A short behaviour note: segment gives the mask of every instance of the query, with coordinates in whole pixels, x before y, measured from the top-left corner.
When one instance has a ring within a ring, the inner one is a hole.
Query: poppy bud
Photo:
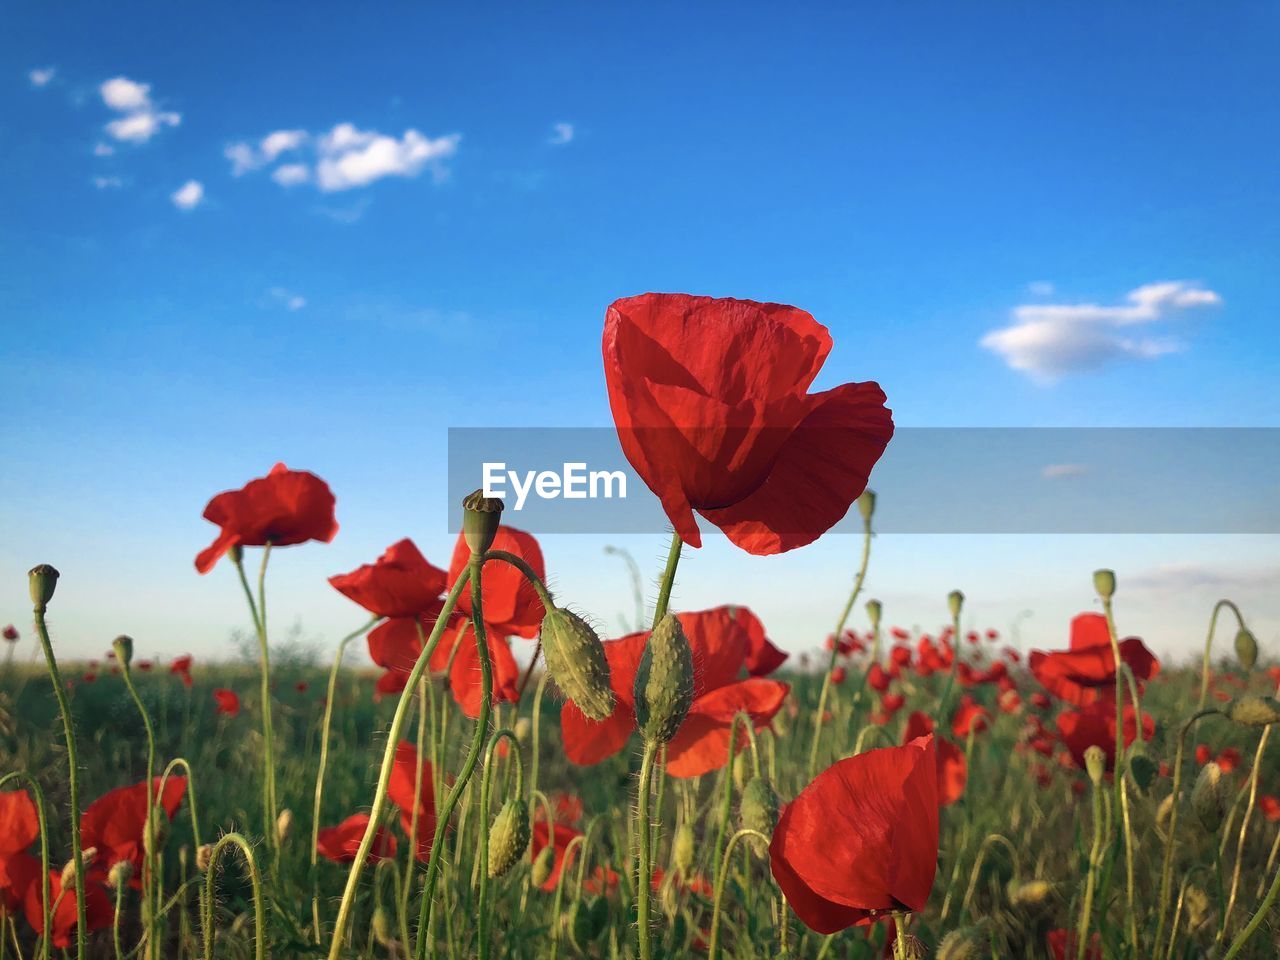
[[[635,711],[638,728],[647,740],[654,743],[667,743],[674,737],[691,707],[694,694],[692,653],[679,619],[673,614],[667,613],[651,633],[637,669],[634,690]]]
[[[1184,902],[1186,909],[1188,931],[1193,934],[1211,919],[1212,911],[1210,900],[1206,892],[1198,886],[1192,884],[1187,886]]]
[[[1040,907],[1048,902],[1053,892],[1053,885],[1046,880],[1035,880],[1024,882],[1012,880],[1008,888],[1008,897],[1010,905],[1017,909],[1028,910]]]
[[[1191,801],[1192,807],[1207,832],[1212,833],[1216,832],[1225,816],[1226,800],[1221,767],[1212,760],[1202,768],[1192,792]]]
[[[511,798],[504,803],[496,816],[490,829],[488,841],[488,876],[492,879],[504,875],[516,864],[523,855],[530,841],[530,827],[528,809],[524,799]]]
[[[1280,701],[1273,697],[1249,694],[1244,694],[1231,701],[1223,711],[1232,721],[1247,726],[1266,726],[1280,721]]]
[[[491,547],[500,525],[500,517],[503,507],[503,501],[498,498],[485,497],[482,489],[478,489],[463,499],[463,511],[462,532],[465,540],[473,555],[482,554]]]
[[[197,870],[201,872],[207,871],[209,867],[213,850],[212,844],[204,843],[197,848],[195,861]]]
[[[391,948],[396,943],[390,915],[382,904],[378,904],[374,912],[372,920],[372,930],[375,941],[384,948]]]
[[[1238,660],[1246,670],[1251,670],[1256,663],[1258,654],[1258,646],[1255,636],[1246,628],[1241,628],[1235,636],[1234,645]]]
[[[144,829],[144,851],[150,856],[163,848],[168,836],[168,820],[158,808],[153,808],[151,812],[149,829]]]
[[[873,515],[876,501],[876,494],[869,489],[865,489],[856,501],[859,512],[865,523],[869,523]]]
[[[914,935],[907,933],[902,936],[903,948],[899,960],[928,960],[928,949],[924,942]]]
[[[1101,599],[1108,600],[1113,597],[1116,587],[1116,580],[1114,571],[1107,569],[1101,569],[1094,572],[1093,576],[1095,589]]]
[[[742,794],[739,807],[740,828],[756,830],[766,837],[772,837],[777,822],[779,811],[779,800],[767,778],[758,775],[748,783]],[[765,851],[765,843],[758,838],[749,837],[758,854],[763,855]]]
[[[1130,780],[1139,793],[1145,794],[1158,771],[1158,766],[1147,753],[1145,742],[1135,740],[1128,750],[1126,758],[1126,770]]]
[[[751,763],[746,753],[738,752],[734,757],[732,772],[735,789],[741,792],[752,775]]]
[[[517,718],[514,727],[514,732],[518,743],[522,744],[526,744],[529,740],[532,728],[532,723],[530,719],[524,716]]]
[[[1084,755],[1086,770],[1091,781],[1096,786],[1102,782],[1106,766],[1106,753],[1099,747],[1093,744],[1085,750]]]
[[[964,600],[964,594],[959,590],[953,590],[948,595],[948,605],[949,611],[953,619],[959,618],[961,612]],[[960,638],[956,637],[956,643]]]
[[[1162,800],[1157,809],[1155,819],[1155,823],[1158,831],[1163,838],[1167,838],[1168,827],[1172,814],[1174,806],[1174,799],[1173,795],[1169,795]]]
[[[112,642],[112,647],[116,657],[119,662],[126,667],[130,665],[132,660],[133,655],[134,641],[129,637],[125,635],[120,635]]]
[[[236,543],[228,548],[227,555],[231,562],[237,566],[241,565],[243,558],[243,544]]]
[[[60,883],[63,889],[68,889],[74,884],[76,872],[74,858],[65,864],[60,874]],[[96,847],[89,847],[81,850],[81,858],[84,871],[88,872],[96,857],[97,851]]]
[[[880,625],[882,613],[882,603],[878,600],[873,599],[868,601],[865,607],[870,623],[874,629],[878,629]]]
[[[283,846],[288,840],[292,834],[295,822],[294,816],[291,810],[286,808],[279,813],[275,826],[276,834],[277,844]]]
[[[545,884],[550,877],[554,863],[554,848],[549,842],[536,856],[532,864],[530,880],[533,885],[540,887]]]
[[[133,867],[131,862],[127,860],[121,860],[113,864],[107,874],[107,887],[112,890],[118,890],[128,885],[133,873]]]
[[[54,594],[59,574],[56,568],[48,564],[40,564],[29,570],[29,585],[30,593],[36,612],[43,613]]]
[[[687,877],[693,866],[695,855],[695,838],[693,830],[689,822],[685,821],[680,823],[675,832],[672,843],[672,864],[675,870],[682,878]]]
[[[614,696],[610,683],[610,672],[603,646],[597,634],[582,618],[571,612],[551,606],[546,612],[541,628],[542,647],[548,673],[564,695],[577,706],[587,718],[601,722],[611,716],[614,706]]]
[[[979,960],[989,955],[989,939],[977,927],[968,927],[954,930],[947,934],[938,945],[936,960]]]

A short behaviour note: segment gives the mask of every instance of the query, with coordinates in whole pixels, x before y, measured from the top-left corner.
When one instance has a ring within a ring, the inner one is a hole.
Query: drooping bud
[[[208,869],[211,861],[213,850],[213,844],[206,843],[201,845],[197,848],[195,861],[197,870],[205,873]]]
[[[953,590],[948,595],[948,609],[953,619],[959,618],[965,597],[963,593],[959,590]],[[961,638],[955,638],[957,644]]]
[[[735,789],[741,792],[753,774],[750,759],[745,752],[739,752],[734,755],[732,773]]]
[[[688,878],[692,869],[695,857],[695,836],[691,825],[686,821],[682,821],[676,829],[672,843],[672,865],[675,871],[682,878]]]
[[[1114,596],[1116,585],[1116,580],[1114,571],[1107,569],[1098,569],[1093,575],[1095,590],[1101,599],[1108,600]]]
[[[1145,742],[1136,740],[1130,746],[1126,755],[1126,771],[1133,786],[1142,794],[1146,793],[1158,772],[1158,764],[1149,756]]]
[[[865,607],[868,617],[873,629],[878,629],[881,623],[882,611],[882,605],[879,600],[873,599],[868,601]]]
[[[282,846],[286,843],[292,834],[295,823],[295,819],[291,810],[286,808],[278,815],[275,828],[276,832],[277,845]]]
[[[983,936],[981,931],[973,927],[957,928],[947,934],[938,945],[936,960],[979,960],[988,956],[990,951],[989,938]]]
[[[1093,745],[1085,750],[1084,755],[1086,770],[1091,781],[1096,786],[1101,784],[1105,773],[1106,763],[1106,754],[1099,746]]]
[[[874,513],[876,501],[876,494],[869,489],[865,489],[856,501],[858,509],[864,523],[869,523]]]
[[[503,502],[500,498],[485,497],[482,489],[478,489],[463,499],[463,511],[462,532],[465,540],[473,555],[482,554],[491,547],[499,528]]]
[[[757,776],[748,783],[743,791],[739,806],[739,822],[741,828],[756,830],[766,837],[771,838],[777,823],[779,808],[779,800],[768,779],[762,776]],[[756,837],[746,837],[759,855],[763,856],[767,848],[765,843]]]
[[[522,716],[516,719],[513,730],[518,744],[524,745],[529,742],[532,729],[532,723],[529,717]]]
[[[1246,628],[1241,628],[1237,633],[1234,640],[1234,647],[1240,664],[1247,670],[1251,670],[1256,663],[1258,655],[1258,645],[1255,636]]]
[[[1226,808],[1226,798],[1221,767],[1215,761],[1211,761],[1202,768],[1192,791],[1191,804],[1194,811],[1207,832],[1212,833],[1216,832],[1225,816]]]
[[[1247,726],[1266,726],[1280,721],[1280,702],[1274,697],[1250,694],[1243,694],[1229,703],[1223,711],[1232,721]]]
[[[594,630],[579,616],[569,611],[554,607],[547,610],[541,628],[542,649],[549,675],[564,695],[592,720],[602,721],[611,717],[614,707],[614,695],[610,683],[610,671],[602,643]]]
[[[1158,832],[1163,840],[1167,841],[1169,824],[1171,819],[1174,807],[1174,799],[1173,795],[1167,795],[1160,803],[1157,808],[1155,819],[1155,824]]]
[[[116,637],[112,644],[112,647],[117,659],[122,666],[127,667],[131,664],[134,647],[134,641],[128,636],[123,635]]]
[[[491,826],[488,841],[488,876],[492,879],[504,875],[521,859],[530,842],[530,825],[527,805],[523,799],[516,797],[507,800],[500,809]]]
[[[1010,881],[1007,892],[1010,905],[1016,909],[1029,910],[1038,908],[1046,904],[1052,895],[1054,888],[1052,884],[1047,881],[1038,879],[1024,882]]]
[[[152,808],[149,820],[149,826],[144,828],[144,851],[150,856],[163,849],[169,833],[169,822],[161,807],[157,806]]]
[[[59,573],[51,564],[40,564],[29,570],[29,583],[30,595],[36,611],[41,614],[47,609],[47,605],[54,595]]]
[[[530,880],[534,886],[541,887],[550,877],[554,863],[554,846],[548,843],[536,856],[532,864]]]
[[[372,920],[372,930],[375,942],[385,948],[391,948],[396,942],[391,917],[389,913],[380,902],[375,909]]]
[[[60,877],[60,882],[63,889],[68,889],[74,884],[76,875],[75,862],[74,858],[66,862],[62,869]],[[81,858],[84,871],[88,872],[96,858],[97,852],[97,847],[88,847],[81,850]]]
[[[120,860],[113,864],[107,873],[107,885],[109,889],[114,890],[122,889],[127,886],[133,876],[133,867],[131,862],[127,860]]]
[[[647,740],[654,743],[667,743],[672,739],[684,720],[692,704],[694,691],[694,673],[690,646],[678,618],[673,613],[667,613],[651,633],[637,669],[634,690],[635,710],[638,728]]]

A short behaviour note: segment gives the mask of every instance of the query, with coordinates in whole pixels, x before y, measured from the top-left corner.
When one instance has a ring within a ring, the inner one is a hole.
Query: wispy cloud
[[[260,139],[256,145],[243,141],[230,144],[224,149],[224,154],[232,163],[232,174],[237,177],[272,163],[284,153],[298,150],[308,139],[307,131],[297,129],[282,129],[270,133]]]
[[[57,72],[55,67],[48,67],[31,69],[28,73],[28,79],[31,86],[36,89],[42,88],[48,85],[55,77]]]
[[[1124,588],[1152,592],[1164,595],[1195,590],[1210,590],[1221,592],[1230,590],[1249,591],[1260,589],[1270,590],[1280,576],[1280,568],[1231,569],[1198,562],[1182,562],[1161,565],[1152,569],[1125,576],[1121,580]]]
[[[283,308],[293,312],[303,309],[307,304],[307,300],[302,295],[283,287],[273,287],[267,293],[267,301],[269,305]]]
[[[1051,383],[1068,374],[1097,368],[1115,359],[1152,359],[1185,349],[1185,344],[1177,337],[1144,335],[1132,332],[1135,328],[1160,323],[1186,311],[1220,305],[1221,297],[1213,291],[1183,280],[1147,284],[1130,291],[1122,303],[1111,305],[1092,303],[1031,303],[1013,308],[1011,325],[988,333],[979,341],[983,347],[1001,356],[1010,367],[1042,382]]]
[[[114,155],[116,151],[114,147],[104,142],[97,142],[93,149],[93,155],[99,157],[105,157]]]
[[[564,145],[570,143],[574,138],[575,130],[572,124],[564,122],[559,122],[552,125],[552,134],[548,142],[553,145]]]
[[[147,143],[161,128],[177,126],[181,121],[181,115],[175,112],[157,109],[150,96],[151,86],[122,76],[117,76],[102,83],[98,89],[105,106],[123,115],[106,124],[106,132],[116,140],[137,143]]]
[[[171,195],[171,199],[175,206],[182,210],[187,211],[194,209],[204,201],[205,192],[203,184],[196,180],[189,180]]]
[[[1044,467],[1041,472],[1044,479],[1056,479],[1081,476],[1089,472],[1083,464],[1051,464]]]

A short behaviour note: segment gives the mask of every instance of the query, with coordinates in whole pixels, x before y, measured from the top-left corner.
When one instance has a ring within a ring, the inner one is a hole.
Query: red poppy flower
[[[873,922],[890,911],[923,911],[933,886],[937,863],[939,831],[939,803],[934,740],[928,735],[900,747],[878,749],[842,760],[823,772],[782,811],[770,847],[771,872],[796,913],[809,928],[823,934]]]
[[[1047,710],[1051,707],[1051,702],[1048,696],[1042,692],[1036,691],[1031,694],[1028,698],[1029,702],[1035,707],[1042,710]]]
[[[1236,770],[1240,765],[1242,761],[1242,756],[1239,750],[1233,747],[1228,747],[1221,751],[1217,757],[1216,761],[1223,774],[1229,774]]]
[[[83,683],[89,684],[94,683],[97,678],[97,674],[92,672],[85,672],[81,678]]]
[[[331,542],[339,529],[334,514],[335,498],[327,484],[312,472],[289,470],[283,463],[277,463],[266,477],[252,480],[242,488],[217,494],[206,506],[203,517],[221,527],[220,533],[213,543],[195,558],[197,572],[204,574],[233,546],[287,546],[312,540]]]
[[[309,689],[309,683],[303,679],[295,683],[295,691],[300,694],[305,694]]]
[[[37,810],[34,803],[25,790],[0,792],[0,858],[24,851],[34,843],[39,834]]]
[[[140,783],[111,790],[94,801],[82,814],[80,823],[81,843],[84,850],[92,847],[97,849],[96,863],[109,870],[116,862],[127,861],[134,867],[130,885],[136,889],[141,888],[148,796],[147,783]],[[158,800],[160,808],[168,819],[172,819],[184,797],[187,785],[185,777],[170,777],[165,783],[163,796],[160,792],[161,777],[153,778],[151,788],[153,797]]]
[[[627,459],[658,498],[679,535],[693,548],[702,545],[695,510],[724,531],[735,544],[753,554],[775,554],[810,543],[841,519],[864,489],[871,470],[892,436],[893,425],[883,392],[876,383],[846,384],[815,395],[807,392],[833,345],[828,331],[804,311],[784,305],[673,294],[646,294],[614,301],[606,313],[603,348],[606,383],[615,424]]]
[[[578,796],[562,792],[557,792],[551,798],[554,810],[555,822],[572,823],[580,822],[584,814],[584,803]]]
[[[866,683],[872,690],[883,693],[888,689],[891,681],[890,677],[879,663],[873,663],[869,668],[866,674]]]
[[[317,833],[317,853],[329,860],[339,863],[349,863],[354,862],[370,819],[367,813],[355,813],[335,826],[322,829]],[[380,826],[376,831],[366,861],[370,865],[381,859],[395,858],[397,844],[394,836]]]
[[[50,905],[53,910],[51,940],[54,946],[63,949],[70,946],[78,923],[78,910],[76,892],[72,883],[64,893],[62,888],[61,871],[50,870]],[[87,932],[108,928],[114,922],[114,910],[107,892],[98,882],[86,881],[85,886],[85,900]],[[39,882],[38,876],[28,884],[24,905],[26,918],[36,934],[44,934],[44,914],[42,896],[43,884]]]
[[[0,857],[0,908],[7,914],[13,915],[23,908],[30,885],[39,881],[41,869],[41,859],[24,852],[17,852]]]
[[[484,565],[482,581],[482,603],[484,619],[488,632],[504,637],[518,636],[528,639],[536,636],[546,612],[533,587],[519,570],[507,563],[493,562]],[[515,554],[527,562],[540,579],[545,579],[545,566],[540,546],[533,535],[507,526],[500,526],[491,549]],[[461,534],[455,545],[448,576],[448,582],[451,587],[468,564],[472,552]],[[469,588],[459,598],[457,609],[466,616],[471,616],[471,600]]]
[[[1270,822],[1280,821],[1280,799],[1272,795],[1267,794],[1260,797],[1258,802],[1261,810],[1266,820]]]
[[[433,623],[443,603],[442,596],[446,589],[448,578],[446,572],[428,563],[411,539],[405,538],[392,545],[373,564],[366,564],[349,573],[329,577],[329,583],[341,593],[378,617],[391,618],[422,618],[429,625]]]
[[[890,634],[897,640],[909,640],[912,634],[907,629],[896,626],[890,629]]]
[[[414,836],[413,829],[414,810],[417,810],[416,858],[424,863],[429,859],[437,824],[433,770],[429,761],[423,760],[420,767],[420,785],[415,809],[415,785],[419,777],[418,755],[415,746],[408,742],[402,742],[397,745],[391,776],[388,787],[388,797],[400,810],[401,825],[407,836]]]
[[[1110,770],[1114,766],[1116,742],[1116,708],[1114,703],[1105,700],[1094,703],[1075,711],[1065,711],[1058,716],[1056,722],[1060,741],[1066,746],[1075,765],[1081,769],[1085,769],[1084,752],[1090,746],[1099,746],[1106,755],[1106,769]],[[1123,715],[1124,722],[1123,741],[1126,748],[1137,737],[1137,721],[1133,706],[1125,705]],[[1143,739],[1150,739],[1154,733],[1154,722],[1151,714],[1143,711]]]
[[[891,717],[897,713],[905,704],[905,696],[899,693],[890,694],[886,693],[881,696],[880,701],[882,711],[887,717]]]
[[[961,700],[957,709],[951,718],[951,732],[958,739],[967,738],[971,732],[975,734],[983,732],[988,728],[990,715],[984,707],[966,694]]]
[[[747,608],[742,606],[731,606],[727,609],[747,633],[748,645],[745,666],[749,676],[767,676],[779,668],[788,659],[789,654],[775,646],[767,636],[764,626],[757,616]]]
[[[724,766],[728,759],[730,730],[735,713],[745,710],[757,729],[768,724],[780,708],[789,690],[788,683],[757,677],[739,679],[746,657],[749,641],[748,632],[727,606],[678,616],[690,644],[694,666],[694,701],[684,722],[667,748],[667,772],[678,778],[696,777]],[[567,757],[576,764],[594,764],[617,753],[628,741],[635,726],[633,690],[636,672],[648,638],[647,632],[603,642],[616,703],[612,717],[600,722],[590,720],[569,700],[561,710],[562,737]]]
[[[193,681],[191,670],[193,659],[191,655],[184,655],[175,659],[170,666],[170,673],[179,677],[184,685],[188,688],[192,687]]]
[[[1002,692],[997,699],[997,704],[1001,712],[1008,714],[1015,714],[1021,709],[1022,703],[1021,698],[1016,689],[1009,689]]]
[[[1047,934],[1047,945],[1054,960],[1077,960],[1079,943],[1076,932],[1062,929],[1057,929]],[[1099,933],[1094,932],[1090,938],[1089,945],[1084,954],[1085,960],[1102,960],[1102,947]]]
[[[2,635],[4,640],[11,642],[16,642],[19,638],[19,632],[15,626],[10,624],[3,628]]]
[[[704,876],[695,874],[687,878],[677,875],[672,879],[678,890],[695,894],[711,901],[714,897],[714,885]],[[655,893],[660,892],[666,876],[665,870],[655,866],[652,875],[652,888]]]
[[[1207,764],[1212,756],[1210,748],[1205,744],[1198,744],[1195,749],[1195,759],[1197,764],[1202,766]]]
[[[842,666],[838,665],[831,670],[830,677],[831,683],[837,685],[842,685],[845,681],[847,677],[847,670]]]
[[[1106,619],[1103,614],[1085,613],[1074,618],[1071,623],[1070,650],[1049,652],[1031,651],[1028,664],[1032,673],[1049,692],[1060,699],[1077,706],[1086,706],[1097,701],[1116,684],[1116,669]],[[1130,667],[1138,681],[1147,681],[1159,673],[1160,663],[1138,637],[1129,637],[1119,643],[1121,660]]]
[[[144,673],[152,671],[153,666],[152,660],[139,660],[136,664],[136,669]]]
[[[212,695],[216,705],[215,710],[217,714],[233,717],[239,713],[241,706],[240,699],[234,691],[224,688],[218,688],[213,691]]]
[[[890,662],[900,668],[910,666],[912,655],[911,648],[904,646],[894,646],[890,652]]]
[[[955,744],[943,737],[934,735],[934,745],[936,761],[938,798],[940,806],[948,806],[956,802],[963,795],[967,782],[967,763],[964,751]],[[934,733],[934,722],[930,716],[915,710],[909,717],[902,738],[904,744],[908,744],[917,739]]]

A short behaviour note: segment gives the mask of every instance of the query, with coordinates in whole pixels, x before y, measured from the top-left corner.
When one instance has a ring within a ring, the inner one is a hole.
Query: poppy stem
[[[637,849],[637,931],[639,960],[651,960],[652,955],[650,921],[650,891],[652,872],[652,861],[650,807],[652,772],[658,745],[656,741],[646,738],[637,788],[636,809],[638,834]]]
[[[73,720],[66,694],[66,688],[60,674],[48,631],[42,603],[34,607],[34,623],[43,651],[63,725],[69,768],[69,814],[77,916],[76,935],[78,960],[86,960],[87,912],[85,898],[85,873],[79,828],[81,815],[79,792],[78,755]],[[46,946],[53,933],[47,924],[45,930]],[[48,905],[48,892],[46,888],[45,904]]]
[[[666,564],[659,583],[659,591],[650,629],[654,629],[661,620],[666,615],[678,565],[680,559],[683,542],[679,534],[673,531],[672,537]]]
[[[323,937],[320,912],[318,857],[318,836],[322,815],[322,801],[324,781],[328,758],[330,734],[338,678],[346,647],[353,641],[371,629],[382,618],[374,617],[364,625],[340,640],[329,675],[321,731],[319,760],[314,794],[310,859],[310,868],[312,884],[312,909],[313,935],[317,945],[323,944]]]
[[[729,841],[717,874],[713,902],[713,910],[709,935],[708,960],[717,960],[719,952],[719,931],[723,894],[734,848],[741,839],[748,836],[758,838],[767,845],[770,839],[755,829],[743,828],[734,833]]]
[[[1202,660],[1201,683],[1197,709],[1202,711],[1205,707],[1210,680],[1212,647],[1218,615],[1223,607],[1229,608],[1235,615],[1239,630],[1246,629],[1244,619],[1241,612],[1235,603],[1227,599],[1221,599],[1214,605],[1210,620]]]
[[[112,940],[116,960],[123,960],[124,956],[120,935],[120,922],[123,909],[124,892],[128,884],[123,883],[117,883],[115,891],[115,906],[112,924]]]
[[[0,777],[0,789],[4,788],[10,781],[17,780],[24,781],[33,793],[36,807],[41,849],[41,896],[43,928],[45,935],[42,940],[41,953],[42,960],[49,960],[51,935],[50,874],[50,862],[48,828],[45,796],[40,784],[31,774],[24,770],[12,772]]]
[[[1277,898],[1280,894],[1280,870],[1276,871],[1268,892],[1250,921],[1233,942],[1228,952],[1224,955],[1223,960],[1234,960],[1239,954],[1249,939],[1268,916]]]
[[[243,856],[247,867],[252,888],[255,920],[255,960],[266,960],[265,943],[267,932],[265,922],[265,912],[259,872],[252,848],[248,841],[239,833],[227,833],[215,843],[210,853],[206,877],[206,915],[204,919],[204,960],[214,960],[214,936],[215,882],[218,865],[224,850],[229,846],[236,846]]]
[[[1090,852],[1089,865],[1082,907],[1078,925],[1076,960],[1084,960],[1088,940],[1098,869],[1103,851],[1103,840],[1102,784],[1100,779],[1092,784],[1093,830],[1093,838]]]
[[[524,777],[522,760],[514,730],[504,728],[495,732],[489,741],[482,767],[480,796],[479,849],[478,862],[479,868],[478,945],[478,960],[488,960],[490,953],[488,930],[490,907],[489,846],[488,841],[491,785],[494,754],[496,747],[503,739],[507,739],[515,756],[516,770],[516,796],[523,797]]]
[[[862,589],[868,567],[872,535],[871,515],[864,517],[864,533],[860,564],[850,595],[837,623],[832,642],[832,647],[824,676],[814,720],[814,727],[807,768],[807,780],[811,781],[816,774],[817,761],[823,725],[823,717],[830,694],[831,678],[839,651],[839,640],[844,631],[856,600]]]
[[[586,858],[585,842],[586,838],[585,834],[573,838],[566,844],[562,861],[563,865],[557,880],[553,909],[553,917],[551,930],[552,944],[551,960],[558,960],[562,924],[561,919],[565,878],[569,871],[567,866],[571,861],[572,852],[581,848],[584,862]],[[550,825],[549,843],[554,845],[554,825]]]
[[[156,750],[153,724],[133,682],[130,664],[127,657],[120,657],[121,677],[142,719],[147,742],[146,783],[146,810],[144,850],[145,864],[142,880],[143,888],[142,893],[145,957],[158,958],[158,932],[156,912],[163,898],[162,891],[157,890],[159,880],[157,873],[159,863],[157,810],[159,799],[154,792]]]
[[[1218,935],[1219,940],[1225,939],[1238,891],[1245,845],[1249,824],[1256,804],[1259,776],[1265,748],[1272,727],[1268,725],[1263,728],[1255,754],[1254,762],[1250,772],[1248,799],[1237,839],[1236,854],[1231,886]]]
[[[750,746],[753,751],[755,776],[759,776],[761,772],[757,744],[750,718],[744,711],[739,711],[734,714],[730,728],[728,761],[724,768],[725,784],[715,850],[716,875],[725,858],[725,840],[731,815],[733,787],[733,770],[735,758],[735,749],[738,742],[738,727],[740,720],[745,726],[750,738]]]
[[[387,804],[387,794],[397,746],[401,736],[415,687],[422,676],[439,641],[444,632],[458,599],[471,577],[471,568],[467,567],[460,575],[448,594],[429,638],[408,676],[389,728],[377,786],[366,829],[349,872],[337,916],[328,955],[329,960],[341,960],[344,947],[343,942],[354,905],[360,877]],[[438,826],[432,853],[433,862],[439,847],[441,830]],[[419,941],[424,939],[422,931],[426,929],[424,924],[419,931]],[[428,878],[431,878],[431,864],[428,863]],[[447,814],[441,822],[447,822]]]

